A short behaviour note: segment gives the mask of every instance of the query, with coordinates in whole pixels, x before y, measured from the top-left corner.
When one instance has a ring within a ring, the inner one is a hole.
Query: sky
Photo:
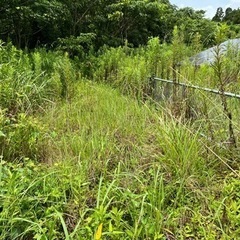
[[[208,18],[212,18],[215,14],[218,7],[222,7],[225,12],[226,7],[230,7],[234,9],[240,8],[240,0],[170,0],[171,4],[173,4],[179,7],[180,8],[187,7],[191,7],[197,10],[201,9],[206,11],[206,12],[205,16]]]

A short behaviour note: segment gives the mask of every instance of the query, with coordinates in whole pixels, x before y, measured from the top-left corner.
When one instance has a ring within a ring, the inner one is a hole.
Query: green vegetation
[[[240,52],[230,48],[225,56],[221,56],[219,44],[216,50],[216,62],[211,65],[193,66],[188,59],[208,45],[218,44],[230,36],[238,36],[233,22],[217,23],[203,18],[204,12],[188,8],[178,9],[167,1],[92,1],[90,5],[87,1],[39,1],[0,1],[1,22],[0,31],[2,40],[0,44],[0,239],[37,239],[41,240],[50,239],[114,239],[238,239],[240,235],[240,219],[239,122],[239,99],[226,99],[224,91],[238,93],[240,76]],[[153,75],[165,78],[220,90],[217,96],[200,91],[187,89],[149,80]]]
[[[178,51],[174,45],[159,44],[158,39],[151,39],[146,47],[131,49],[126,46],[113,49],[106,49],[97,57],[89,57],[95,66],[87,73],[94,79],[90,82],[82,76],[79,70],[87,68],[82,64],[74,64],[67,55],[60,52],[48,52],[40,49],[30,53],[25,53],[8,44],[1,46],[1,137],[1,166],[0,219],[1,239],[94,239],[141,239],[166,239],[172,237],[179,239],[193,238],[198,239],[235,238],[239,237],[239,188],[238,149],[217,146],[221,140],[229,135],[226,127],[219,129],[218,121],[226,121],[221,105],[216,97],[208,98],[209,108],[190,121],[184,116],[189,106],[194,110],[198,98],[198,110],[206,101],[206,96],[190,93],[187,104],[180,101],[172,109],[170,100],[165,101],[164,110],[150,101],[151,89],[147,80],[150,73],[171,77],[177,75],[168,71],[178,56],[179,60],[189,51],[178,42]],[[215,71],[209,66],[204,66],[195,72],[194,68],[187,64],[180,67],[181,79],[190,79],[195,75],[196,80],[204,79],[200,84],[210,84],[214,86]],[[237,74],[233,65],[228,65],[227,59],[223,59],[224,63],[223,75],[230,72]],[[207,140],[203,135],[212,135],[213,139]],[[238,134],[237,122],[234,122],[234,130]],[[224,87],[234,87],[232,81]],[[180,34],[175,30],[175,35]]]
[[[173,5],[167,0],[134,0],[124,1],[112,0],[105,1],[95,0],[91,1],[87,0],[75,0],[70,2],[66,0],[37,0],[33,1],[11,0],[1,0],[0,5],[0,38],[6,42],[11,41],[20,48],[28,48],[32,49],[36,47],[43,46],[50,48],[57,48],[68,49],[70,54],[77,54],[81,57],[85,53],[93,49],[98,50],[101,46],[106,45],[114,47],[125,44],[126,39],[129,45],[135,47],[146,44],[149,37],[158,37],[163,41],[171,42],[172,34],[174,26],[183,26],[182,30],[185,34],[185,42],[190,45],[195,34],[200,33],[202,42],[205,47],[213,46],[214,42],[214,34],[217,24],[219,24],[227,22],[230,28],[229,36],[232,37],[239,33],[239,10],[231,9],[227,8],[225,16],[222,8],[219,8],[213,20],[204,18],[205,11],[201,10],[196,11],[188,7],[180,9]]]

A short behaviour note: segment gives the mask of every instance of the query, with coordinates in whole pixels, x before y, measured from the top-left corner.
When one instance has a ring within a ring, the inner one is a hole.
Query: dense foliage
[[[224,8],[219,7],[217,10],[215,15],[212,20],[214,21],[221,22],[227,22],[231,24],[240,24],[240,9],[235,9],[229,8],[231,7],[226,8],[225,13],[223,9]]]
[[[223,57],[219,44],[216,49],[216,58],[213,65],[193,66],[188,58],[209,45],[218,44],[231,36],[237,36],[233,23],[211,21],[204,18],[204,12],[188,8],[178,9],[167,1],[133,0],[128,1],[44,0],[29,1],[11,0],[1,0],[0,5],[0,36],[4,41],[0,41],[0,239],[36,239],[40,240],[55,239],[103,239],[123,240],[143,239],[238,239],[240,235],[239,215],[240,197],[239,144],[239,99],[227,99],[222,92],[238,92],[240,88],[240,52],[230,47]],[[218,89],[219,95],[209,95],[204,92],[191,90],[153,81],[152,75],[206,87]]]
[[[0,117],[0,235],[2,239],[166,239],[196,238],[198,239],[235,238],[239,237],[239,160],[238,149],[229,142],[228,121],[219,98],[190,91],[185,93],[187,97],[183,98],[181,91],[176,91],[175,100],[163,95],[153,92],[148,80],[151,73],[168,78],[176,77],[182,81],[190,80],[209,87],[223,87],[228,92],[239,88],[239,69],[237,64],[240,56],[230,52],[226,58],[220,58],[221,66],[206,66],[196,69],[188,63],[187,53],[197,49],[200,44],[198,36],[194,39],[195,45],[187,48],[181,31],[176,27],[173,32],[173,44],[161,44],[158,38],[150,39],[146,46],[136,49],[126,46],[115,48],[103,48],[97,57],[93,55],[87,57],[85,62],[72,61],[66,53],[48,51],[41,49],[28,53],[18,50],[11,44],[1,44],[0,95],[1,100]],[[228,106],[233,114],[234,137],[239,138],[238,120],[235,115],[239,113],[238,103],[232,99]],[[172,90],[160,86],[157,91],[164,92]],[[151,99],[154,95],[161,102],[153,104]],[[175,65],[179,61],[186,62],[180,66]],[[83,73],[87,76],[93,81],[85,80]],[[90,63],[91,69],[86,70]]]
[[[142,0],[120,1],[115,0],[107,1],[93,0],[95,1],[83,0],[68,1],[64,0],[39,0],[33,1],[11,0],[2,0],[0,3],[0,38],[5,41],[11,40],[15,45],[21,48],[32,48],[39,46],[55,47],[59,46],[65,48],[71,49],[75,55],[81,47],[87,52],[90,46],[97,49],[103,45],[115,46],[124,45],[126,39],[131,46],[138,46],[147,43],[149,37],[158,37],[163,41],[171,41],[173,28],[176,25],[183,28],[186,35],[186,41],[188,44],[192,42],[192,38],[196,31],[200,33],[204,46],[211,46],[214,42],[214,34],[215,22],[204,18],[204,11],[196,11],[190,8],[179,9],[167,0]],[[225,19],[233,24],[238,24],[236,18],[238,10],[228,10]]]
[[[231,38],[239,35],[240,31],[240,8],[236,9],[233,9],[229,7],[224,11],[222,7],[219,7],[216,12],[215,16],[212,19],[213,21],[224,24],[227,24],[229,29],[229,37]]]

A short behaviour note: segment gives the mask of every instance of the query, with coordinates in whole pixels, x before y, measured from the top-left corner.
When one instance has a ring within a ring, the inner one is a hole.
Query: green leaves
[[[0,2],[0,18],[2,23],[0,27],[0,35],[6,42],[10,37],[16,46],[23,48],[28,47],[33,48],[37,45],[47,44],[47,46],[59,46],[63,46],[61,42],[55,43],[56,39],[64,39],[65,42],[71,38],[77,39],[84,34],[94,34],[95,38],[91,42],[92,46],[98,49],[103,45],[116,46],[123,45],[126,40],[134,46],[142,45],[147,43],[149,37],[158,37],[162,40],[170,41],[174,25],[185,25],[185,41],[189,43],[191,40],[191,35],[199,31],[205,44],[207,38],[211,38],[206,45],[207,46],[212,42],[212,31],[216,24],[204,18],[204,11],[195,11],[189,8],[176,9],[169,1],[145,0],[138,0],[122,1],[112,0],[106,1],[92,0],[94,1],[82,0],[69,1],[63,0],[47,0],[25,1],[15,0],[7,1],[5,0]],[[232,14],[236,15],[234,11],[228,13],[228,17]],[[73,42],[73,49],[77,45]],[[78,50],[73,53],[78,54]]]

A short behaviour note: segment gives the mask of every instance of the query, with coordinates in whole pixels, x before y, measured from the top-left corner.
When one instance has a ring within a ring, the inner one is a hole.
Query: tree
[[[50,39],[54,38],[55,34],[54,33],[59,31],[57,24],[59,23],[59,19],[64,19],[64,11],[63,5],[59,2],[55,0],[38,0],[34,1],[20,0],[2,0],[0,3],[0,19],[1,23],[0,30],[0,37],[6,41],[10,38],[13,42],[16,45],[20,48],[31,46],[35,47],[37,42],[48,43]],[[54,35],[52,38],[51,35]]]
[[[208,47],[213,45],[215,40],[214,41],[215,37],[214,34],[216,27],[216,23],[204,18],[205,11],[201,10],[196,11],[193,9],[188,7],[186,8],[182,8],[176,11],[175,14],[175,21],[177,26],[181,28],[184,34],[184,39],[185,43],[190,44],[193,42],[196,34],[199,34],[201,37],[200,41],[202,42],[204,47]]]
[[[101,14],[98,18],[97,24],[94,26],[99,26],[96,30],[98,36],[100,41],[107,42],[111,45],[120,44],[124,44],[125,40],[129,40],[127,41],[134,46],[136,46],[147,43],[149,37],[153,37],[157,36],[162,39],[171,34],[167,33],[172,31],[174,24],[170,17],[174,10],[168,1],[143,0],[137,1],[132,0],[128,1],[115,1],[108,5],[105,9],[101,11]]]
[[[228,22],[230,24],[240,24],[240,9],[236,9],[232,10],[231,8],[227,8],[225,14],[225,15],[223,19],[223,21]]]
[[[204,11],[196,11],[190,8],[178,9],[167,0],[71,0],[0,0],[0,38],[5,41],[9,39],[20,48],[33,48],[38,45],[44,45],[50,47],[62,47],[62,49],[71,49],[71,53],[74,54],[82,49],[89,49],[89,44],[93,44],[96,50],[105,44],[111,46],[116,46],[123,45],[126,41],[133,47],[146,44],[150,37],[159,37],[161,41],[171,42],[174,25],[185,25],[185,41],[190,43],[192,34],[199,32],[203,38],[212,32],[212,26],[208,20],[204,19]]]
[[[212,19],[212,21],[219,22],[221,22],[222,21],[224,16],[224,12],[222,7],[219,7],[217,10],[215,15]]]
[[[228,7],[225,11],[225,15],[224,18],[228,17],[230,14],[231,16],[232,10],[233,12],[232,8]]]

